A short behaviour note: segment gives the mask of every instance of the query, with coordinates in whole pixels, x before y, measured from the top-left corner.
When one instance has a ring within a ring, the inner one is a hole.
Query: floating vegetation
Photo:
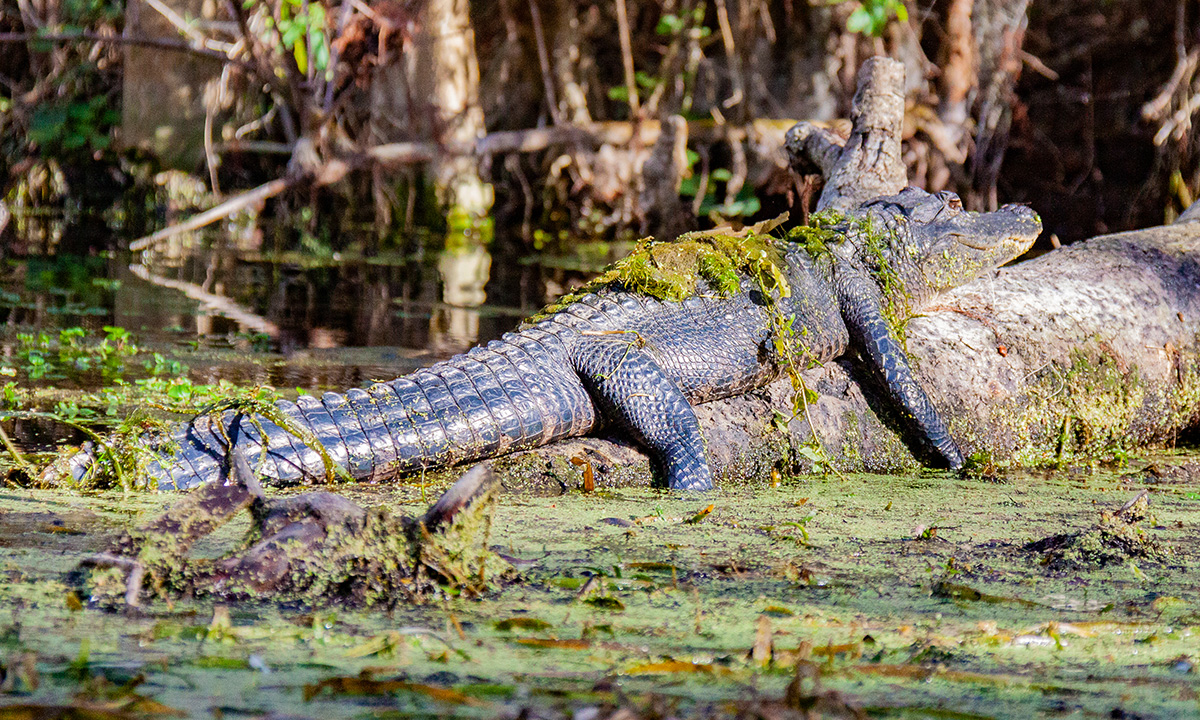
[[[260,599],[388,607],[422,602],[441,589],[457,594],[478,595],[507,573],[510,566],[488,549],[497,484],[489,469],[480,465],[468,472],[420,518],[394,514],[385,507],[365,509],[339,495],[312,492],[289,498],[266,498],[242,454],[234,453],[226,482],[207,482],[185,496],[156,519],[120,535],[109,550],[83,560],[88,570],[82,584],[90,602],[102,607],[139,606],[147,594],[169,601],[183,595],[201,595],[233,600]],[[190,557],[192,547],[245,510],[253,516],[251,528],[239,544],[221,557],[209,560]]]
[[[1168,556],[1143,568],[1153,581],[1141,582],[1120,564],[1050,573],[1018,550],[1028,537],[1047,537],[1067,526],[1094,524],[1096,507],[1139,480],[1102,472],[1080,477],[1063,473],[1009,474],[1005,486],[942,474],[924,478],[850,475],[770,488],[723,487],[703,523],[685,524],[702,503],[638,488],[612,488],[601,495],[516,496],[494,507],[489,541],[521,568],[520,577],[487,575],[492,588],[469,600],[470,591],[431,589],[423,604],[359,608],[332,573],[318,572],[311,593],[221,600],[180,574],[164,576],[163,596],[148,579],[140,586],[141,610],[115,616],[70,582],[67,573],[82,559],[108,550],[113,531],[135,529],[181,499],[173,494],[22,490],[0,493],[0,677],[0,703],[68,707],[97,675],[117,689],[144,674],[138,693],[171,707],[219,706],[298,716],[354,717],[394,708],[397,714],[504,716],[574,717],[651,716],[656,701],[678,717],[792,717],[796,709],[822,703],[828,717],[854,717],[836,701],[876,717],[990,717],[1016,720],[1059,712],[1064,695],[1083,713],[1103,718],[1122,708],[1148,718],[1185,717],[1194,710],[1195,629],[1200,598],[1190,563],[1198,544],[1190,524],[1194,502],[1185,485],[1155,484],[1153,534]],[[339,490],[366,512],[419,518],[428,508],[413,485],[348,485]],[[194,570],[213,565],[246,547],[246,510],[192,545],[185,562]],[[913,541],[913,523],[927,519],[935,507],[939,541]],[[127,574],[112,571],[109,598],[123,608]],[[807,518],[808,544],[786,534]],[[603,520],[644,517],[635,529]],[[1178,456],[1159,459],[1163,474],[1180,462]],[[278,493],[274,498],[299,503],[296,494]],[[1014,514],[1012,499],[1028,503]]]
[[[1024,551],[1040,555],[1042,564],[1052,571],[1065,572],[1081,569],[1096,568],[1140,560],[1163,561],[1168,554],[1157,540],[1142,525],[1143,521],[1155,524],[1148,507],[1149,492],[1145,489],[1117,511],[1101,510],[1095,526],[1081,532],[1057,534],[1026,545]]]

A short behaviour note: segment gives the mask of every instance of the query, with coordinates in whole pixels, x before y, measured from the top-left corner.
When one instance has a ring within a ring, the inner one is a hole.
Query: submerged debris
[[[442,586],[473,595],[488,589],[490,581],[510,570],[508,565],[487,548],[497,483],[490,469],[480,465],[469,471],[420,518],[394,515],[385,508],[365,509],[340,496],[322,492],[277,499],[266,498],[241,453],[234,453],[228,481],[203,484],[157,519],[121,537],[111,552],[91,557],[83,563],[91,569],[83,582],[91,600],[101,606],[138,605],[147,592],[165,598],[183,595],[208,595],[232,599],[270,598],[277,601],[290,599],[369,606],[423,601]],[[254,521],[241,546],[219,559],[204,560],[188,557],[194,542],[216,530],[243,510],[249,510]]]
[[[1042,564],[1053,571],[1059,572],[1083,569],[1095,569],[1136,559],[1163,560],[1168,553],[1153,536],[1141,527],[1141,522],[1152,518],[1148,509],[1148,491],[1144,490],[1115,512],[1101,511],[1097,525],[1083,532],[1057,534],[1025,545],[1022,549],[1027,552],[1042,554]]]

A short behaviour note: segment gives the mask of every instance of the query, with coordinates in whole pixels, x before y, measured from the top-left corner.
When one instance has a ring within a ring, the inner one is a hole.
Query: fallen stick
[[[154,48],[193,55],[246,68],[254,68],[251,64],[222,52],[181,41],[167,38],[124,35],[107,35],[83,31],[64,33],[0,33],[0,44],[21,43],[39,43],[82,41]]]
[[[233,197],[206,211],[193,216],[184,222],[169,226],[130,243],[129,250],[134,251],[141,251],[162,241],[183,233],[193,231],[225,218],[241,210],[262,202],[281,193],[301,181],[303,176],[288,176],[273,180]]]

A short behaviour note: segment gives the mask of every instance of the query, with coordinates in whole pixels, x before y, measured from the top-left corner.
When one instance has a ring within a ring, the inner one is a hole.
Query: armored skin
[[[152,443],[157,453],[146,470],[159,489],[184,489],[221,476],[230,443],[242,450],[263,482],[289,485],[326,477],[326,465],[307,431],[351,478],[378,480],[480,459],[594,432],[603,424],[626,433],[647,450],[670,489],[705,490],[714,487],[703,435],[692,406],[747,392],[773,381],[783,370],[784,356],[806,364],[831,360],[855,349],[877,370],[895,400],[950,468],[960,467],[964,460],[941,418],[913,376],[899,334],[903,321],[936,293],[964,283],[1026,251],[1041,230],[1038,216],[1025,206],[1007,206],[985,215],[964,211],[957,196],[911,189],[864,204],[848,216],[823,216],[811,227],[793,231],[784,239],[752,234],[739,239],[762,247],[752,253],[731,253],[715,270],[702,261],[684,293],[654,293],[654,284],[610,275],[600,285],[489,344],[390,382],[276,404],[291,431],[265,417],[231,411],[197,418]],[[94,451],[86,448],[69,461],[68,473],[80,480],[96,466]],[[661,243],[651,243],[640,260],[653,269]],[[703,233],[682,236],[678,242],[705,240]]]

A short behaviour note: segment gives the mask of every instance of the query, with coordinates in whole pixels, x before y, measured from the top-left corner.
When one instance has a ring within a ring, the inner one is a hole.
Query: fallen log
[[[1138,450],[1171,445],[1200,419],[1200,222],[1195,208],[1173,225],[1098,237],[1007,267],[940,297],[906,326],[907,347],[920,381],[944,416],[965,454],[986,466],[995,463],[1028,466],[1119,460]],[[903,435],[903,424],[853,356],[804,372],[805,383],[819,394],[804,416],[792,418],[792,387],[783,379],[758,392],[697,407],[711,460],[720,479],[761,481],[776,472],[809,472],[824,465],[843,472],[881,472],[921,467],[919,443]],[[803,124],[788,134],[793,167],[830,177],[820,207],[835,207],[896,191],[900,123],[886,114],[903,112],[903,103],[886,102],[898,96],[904,78],[892,61],[877,59],[862,74],[850,142]],[[584,438],[493,462],[509,485],[573,485],[586,467],[597,482],[644,482],[648,463],[637,449],[617,441]]]

